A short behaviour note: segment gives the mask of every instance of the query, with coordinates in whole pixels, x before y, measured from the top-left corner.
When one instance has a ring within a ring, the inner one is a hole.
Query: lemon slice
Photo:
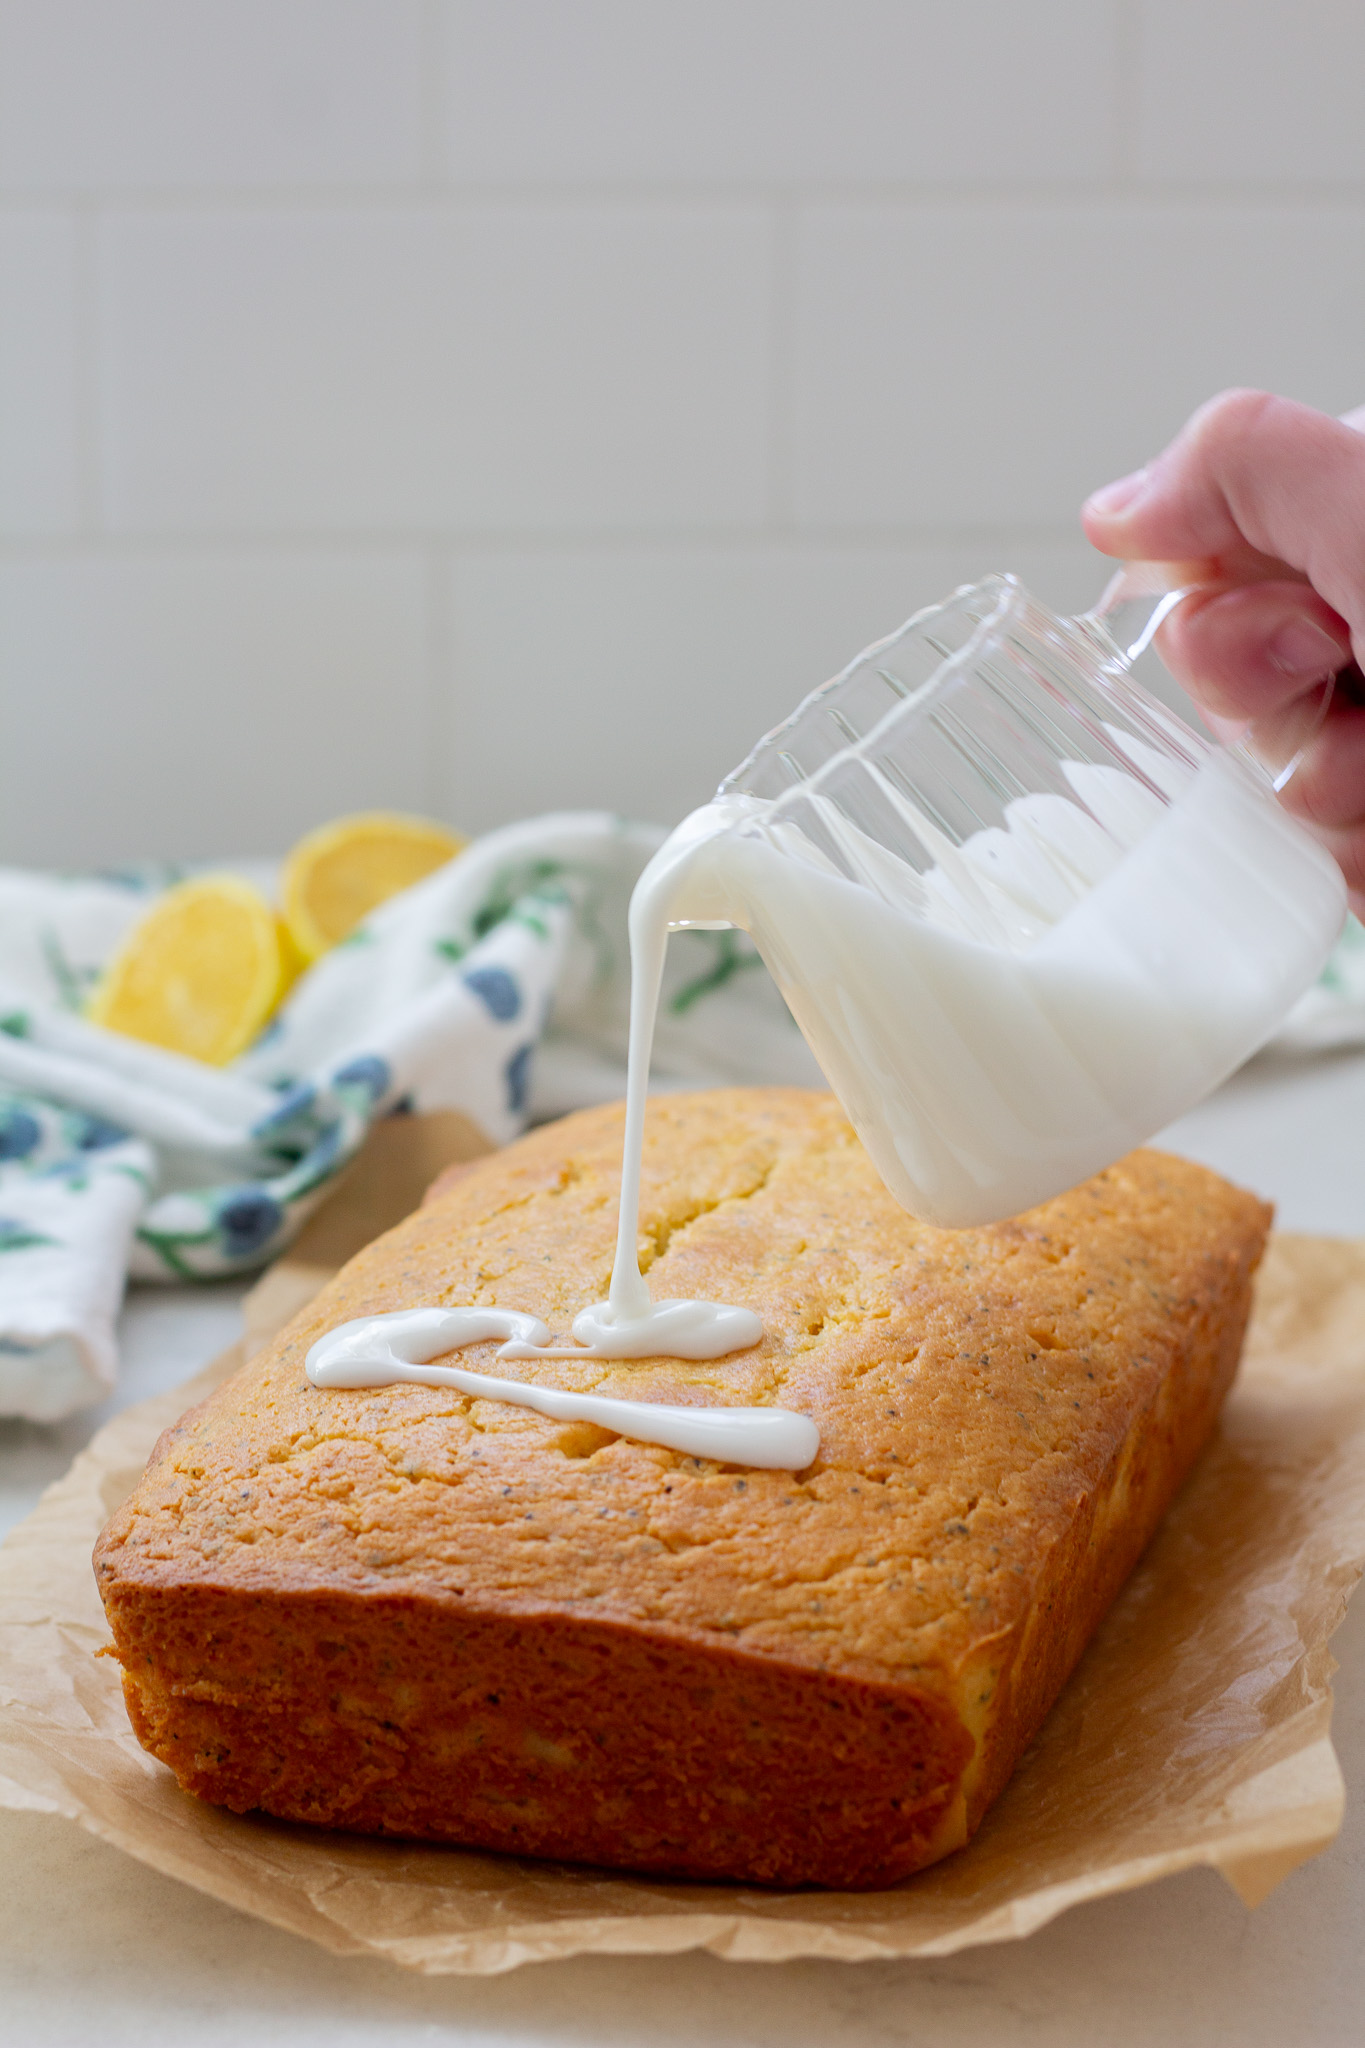
[[[452,859],[468,841],[429,820],[375,811],[346,817],[317,829],[299,842],[286,861],[281,887],[284,918],[300,955],[308,964],[349,935],[374,908]]]
[[[184,882],[166,893],[133,930],[96,988],[88,1010],[92,1020],[112,1030],[215,1065],[225,1065],[250,1044],[278,1004],[285,980],[275,913],[250,884],[230,876],[211,876]]]
[[[287,995],[308,964],[299,951],[289,927],[282,915],[277,912],[273,915],[280,957],[280,1000]]]

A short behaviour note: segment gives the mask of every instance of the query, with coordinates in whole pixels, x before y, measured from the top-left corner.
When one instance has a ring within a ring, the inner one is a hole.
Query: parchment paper
[[[484,1973],[578,1953],[667,1953],[700,1946],[736,1960],[927,1955],[1027,1935],[1069,1906],[1202,1863],[1218,1868],[1250,1907],[1335,1836],[1344,1792],[1329,1734],[1333,1661],[1326,1645],[1365,1561],[1365,1244],[1282,1236],[1268,1254],[1246,1359],[1219,1432],[1006,1791],[967,1850],[893,1889],[871,1894],[791,1893],[649,1880],[444,1848],[381,1842],[235,1816],[198,1803],[136,1745],[124,1715],[116,1663],[93,1655],[108,1638],[88,1559],[99,1527],[134,1484],[158,1431],[235,1367],[239,1346],[182,1388],[118,1416],[0,1551],[0,1803],[65,1815],[156,1868],[339,1953],[370,1953],[422,1971]],[[257,1292],[257,1335],[270,1304],[289,1314],[308,1288],[306,1243],[292,1273],[281,1266]]]

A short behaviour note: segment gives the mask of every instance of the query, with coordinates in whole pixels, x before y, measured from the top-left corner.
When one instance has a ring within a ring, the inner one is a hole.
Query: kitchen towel
[[[516,824],[478,840],[447,865],[383,906],[301,978],[262,1037],[229,1068],[219,1070],[104,1030],[80,1014],[103,965],[174,873],[150,870],[75,879],[0,871],[0,1413],[50,1421],[107,1393],[116,1375],[115,1321],[126,1277],[196,1281],[250,1270],[276,1257],[356,1154],[375,1118],[406,1111],[460,1110],[496,1145],[509,1141],[530,1121],[622,1094],[629,985],[626,908],[637,874],[665,835],[602,813],[560,813]],[[820,1085],[820,1073],[755,951],[739,932],[681,932],[671,945],[654,1060],[664,1086],[767,1081]]]

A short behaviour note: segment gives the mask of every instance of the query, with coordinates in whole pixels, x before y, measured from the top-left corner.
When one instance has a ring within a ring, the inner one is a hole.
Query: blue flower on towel
[[[499,966],[489,966],[470,970],[463,978],[466,986],[481,999],[493,1017],[499,1021],[508,1021],[516,1017],[521,1007],[521,992],[515,979],[509,971]]]
[[[284,1223],[284,1211],[276,1200],[260,1186],[246,1186],[231,1191],[218,1208],[216,1220],[225,1253],[232,1258],[242,1257],[261,1249]]]
[[[290,1197],[295,1198],[310,1191],[329,1176],[341,1159],[345,1137],[342,1121],[337,1121],[324,1127],[293,1169],[288,1178]]]
[[[310,1110],[316,1100],[316,1090],[310,1083],[301,1082],[286,1087],[275,1107],[257,1122],[251,1131],[254,1138],[276,1134]]]
[[[82,1118],[81,1125],[76,1136],[76,1143],[82,1151],[102,1150],[124,1142],[129,1135],[127,1130],[99,1116],[88,1114]]]
[[[358,1056],[336,1071],[331,1078],[333,1087],[344,1090],[350,1088],[364,1090],[371,1104],[377,1103],[390,1088],[392,1076],[388,1062],[379,1056],[372,1054]]]
[[[40,1124],[27,1110],[13,1108],[5,1112],[0,1112],[0,1161],[24,1159],[33,1153],[41,1143],[42,1131]]]
[[[32,1230],[23,1220],[9,1217],[0,1217],[0,1253],[54,1245],[58,1241],[46,1234]]]
[[[517,1049],[507,1064],[505,1073],[508,1095],[508,1107],[514,1113],[520,1113],[525,1109],[529,1087],[530,1067],[534,1046],[531,1042]]]

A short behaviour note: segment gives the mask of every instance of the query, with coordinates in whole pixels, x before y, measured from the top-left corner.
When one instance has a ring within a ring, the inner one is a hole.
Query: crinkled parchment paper
[[[133,1486],[158,1431],[233,1369],[231,1352],[184,1388],[124,1413],[103,1431],[0,1553],[0,1803],[66,1815],[150,1865],[337,1952],[376,1954],[421,1971],[486,1973],[583,1952],[660,1953],[702,1947],[736,1959],[926,1955],[1026,1935],[1071,1905],[1202,1863],[1218,1868],[1249,1906],[1335,1835],[1344,1793],[1329,1735],[1331,1658],[1327,1645],[1365,1560],[1365,1243],[1285,1237],[1271,1245],[1247,1356],[1220,1430],[1014,1778],[969,1848],[892,1890],[865,1894],[789,1893],[639,1879],[483,1854],[333,1835],[218,1811],[189,1798],[135,1743],[124,1715],[116,1663],[92,1655],[108,1638],[88,1559],[98,1528]],[[280,1308],[289,1289],[283,1267],[271,1279]]]

